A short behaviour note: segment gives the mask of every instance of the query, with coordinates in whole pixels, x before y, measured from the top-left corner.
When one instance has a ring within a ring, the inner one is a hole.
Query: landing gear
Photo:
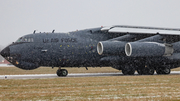
[[[58,73],[56,74],[60,77],[64,77],[68,75],[68,71],[65,69],[63,69],[59,68],[56,73]]]
[[[157,67],[156,69],[156,73],[159,74],[170,74],[171,70],[169,66],[160,66],[162,67]]]
[[[141,66],[137,65],[132,66],[134,65],[123,65],[125,66],[121,67],[123,69],[121,69],[123,74],[126,75],[134,75],[135,71],[135,69],[136,69],[139,75],[154,75],[155,69],[156,71],[156,73],[159,74],[170,74],[171,70],[170,65],[168,65],[156,67],[153,65],[139,65]],[[120,69],[119,67],[118,69]]]
[[[154,70],[154,68],[149,66],[144,66],[146,67],[139,67],[137,70],[137,71],[139,75],[153,75],[154,73],[155,68]]]
[[[123,69],[122,68],[122,73],[125,75],[134,75],[135,71],[135,68],[131,66],[125,65]]]
[[[138,68],[137,71],[139,75],[143,75],[143,70],[140,68]]]

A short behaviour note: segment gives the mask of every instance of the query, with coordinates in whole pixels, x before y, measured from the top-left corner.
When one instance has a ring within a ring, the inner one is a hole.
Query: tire
[[[58,69],[56,73],[58,77],[59,75],[59,77],[62,76],[62,74],[61,69]]]
[[[146,71],[146,75],[153,75],[155,70],[153,67],[146,68],[149,70]]]
[[[142,69],[138,68],[137,71],[139,75],[143,75],[143,73]]]
[[[163,69],[162,72],[164,74],[170,74],[171,70],[171,69],[167,67]]]
[[[62,76],[67,76],[68,75],[68,71],[65,69],[63,69],[61,70]]]
[[[130,66],[127,66],[127,65],[122,69],[122,73],[125,75],[134,75],[135,72],[135,68],[134,68]]]
[[[163,74],[161,68],[157,68],[156,71],[157,74]]]
[[[125,69],[123,69],[122,72],[124,75],[128,75],[128,71]]]
[[[56,75],[60,77],[64,76],[64,77],[68,75],[68,71],[65,69],[58,69],[56,73],[58,74]]]
[[[138,68],[137,71],[139,75],[153,75],[154,73],[154,68],[152,67],[146,67],[142,68]]]
[[[157,68],[156,71],[157,74],[170,74],[171,70],[170,67],[166,66],[164,66]]]
[[[132,69],[129,73],[129,75],[134,75],[135,71],[135,69]]]

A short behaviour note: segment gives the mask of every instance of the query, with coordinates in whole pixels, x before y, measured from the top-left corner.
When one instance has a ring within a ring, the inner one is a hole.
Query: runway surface
[[[67,74],[69,75],[66,77],[59,77],[55,74],[34,74],[28,75],[30,74],[26,75],[0,75],[0,79],[39,79],[54,78],[60,78],[75,77],[93,77],[108,76],[129,76],[129,75],[124,75],[121,73],[75,73],[71,74]],[[172,71],[170,75],[180,75],[180,71]],[[134,76],[146,76],[144,75],[138,75],[136,72]],[[155,75],[157,75],[156,72]],[[130,75],[130,77],[131,76],[133,75]]]

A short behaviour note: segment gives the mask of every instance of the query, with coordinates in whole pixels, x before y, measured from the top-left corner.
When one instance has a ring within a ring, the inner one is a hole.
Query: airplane
[[[70,32],[64,33],[55,33],[54,30],[52,32],[38,33],[35,32],[21,37],[16,41],[4,48],[0,53],[4,58],[17,67],[26,70],[32,70],[37,68],[41,66],[52,67],[60,67],[57,71],[57,76],[67,76],[69,72],[65,69],[61,69],[61,67],[105,67],[110,66],[118,70],[122,70],[123,75],[134,75],[135,71],[140,75],[152,75],[156,72],[158,74],[170,74],[172,68],[176,68],[180,66],[180,29],[172,28],[149,27],[137,26],[117,25],[115,26],[107,26],[103,27],[93,28]]]

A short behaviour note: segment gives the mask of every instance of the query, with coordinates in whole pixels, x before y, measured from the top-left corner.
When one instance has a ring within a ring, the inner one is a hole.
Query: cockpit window
[[[33,38],[29,38],[30,40],[30,42],[34,42],[34,39]]]
[[[22,38],[23,37],[19,38],[16,42],[22,42]]]
[[[16,41],[17,43],[22,42],[34,42],[34,39],[32,38],[26,37],[22,37],[20,38]]]

